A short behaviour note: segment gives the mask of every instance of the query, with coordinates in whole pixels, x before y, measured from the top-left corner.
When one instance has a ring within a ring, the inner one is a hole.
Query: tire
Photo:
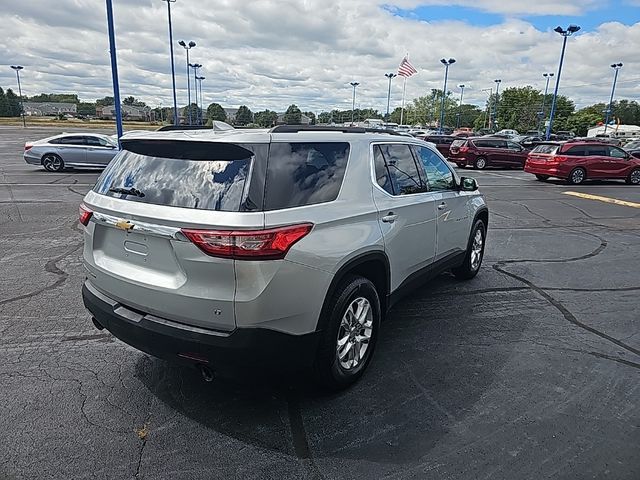
[[[634,168],[636,169],[632,170],[626,180],[626,183],[632,185],[640,185],[640,169],[638,168]]]
[[[474,168],[480,170],[482,170],[486,168],[487,164],[487,159],[484,157],[477,157],[474,163]]]
[[[476,276],[480,269],[484,255],[486,239],[486,226],[483,220],[480,219],[475,222],[469,238],[466,254],[463,263],[458,267],[452,268],[452,272],[459,280],[467,280]]]
[[[64,161],[58,155],[54,154],[45,154],[42,158],[42,164],[47,171],[52,172],[58,172],[64,170]]]
[[[537,174],[535,175],[537,179],[537,180],[541,181],[545,181],[549,179],[551,177],[548,175],[543,175]]]
[[[574,185],[583,184],[587,177],[585,168],[578,167],[571,171],[567,180],[568,183]]]
[[[348,275],[339,285],[330,301],[331,306],[325,315],[328,315],[318,349],[314,367],[316,380],[328,390],[341,390],[356,382],[363,374],[372,358],[378,335],[382,315],[378,293],[373,283],[364,277]],[[353,355],[356,351],[362,355],[359,360]],[[361,318],[360,322],[357,317],[360,308]],[[364,341],[369,331],[366,346]],[[363,327],[363,322],[368,328]],[[348,331],[353,326],[354,330]],[[362,311],[368,307],[368,311]]]

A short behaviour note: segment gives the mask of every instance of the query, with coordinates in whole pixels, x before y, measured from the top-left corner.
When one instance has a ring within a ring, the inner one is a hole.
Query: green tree
[[[574,132],[577,136],[586,136],[589,128],[592,128],[602,121],[602,114],[592,112],[587,109],[583,109],[570,116],[564,121],[562,129]]]
[[[94,103],[83,102],[79,102],[77,106],[77,112],[79,115],[90,116],[95,116],[96,114],[96,104]]]
[[[19,97],[14,93],[12,89],[7,89],[6,93],[7,111],[7,116],[12,117],[18,117],[21,113],[21,109]]]
[[[284,115],[284,124],[296,125],[301,123],[301,118],[302,112],[295,104],[291,104],[287,109]]]
[[[96,106],[108,106],[113,105],[115,104],[114,97],[109,96],[105,96],[105,97],[96,100]]]
[[[6,95],[3,89],[1,87],[0,89],[0,117],[8,117],[9,115],[9,110]]]
[[[266,110],[254,113],[254,122],[261,127],[266,128],[273,126],[276,124],[278,116],[277,112],[266,109]]]
[[[253,122],[253,114],[250,109],[246,105],[241,105],[238,110],[235,117],[235,124],[242,126],[249,124]]]
[[[51,102],[72,103],[79,104],[80,102],[77,94],[48,94],[43,93],[30,97],[25,97],[25,101],[38,102]]]
[[[332,117],[331,112],[322,112],[318,115],[317,122],[320,124],[327,124],[331,123],[331,121]]]
[[[128,96],[123,99],[122,102],[125,105],[134,106],[138,106],[142,107],[146,106],[146,103],[136,99],[136,98],[132,96]]]
[[[310,123],[311,125],[315,125],[316,123],[316,116],[314,112],[310,111],[305,111],[307,112],[303,112],[303,114],[310,118]]]
[[[213,121],[220,121],[227,122],[227,117],[226,113],[224,109],[220,104],[216,103],[211,103],[207,108],[207,118]]]
[[[182,110],[184,118],[188,124],[190,118],[192,124],[196,124],[198,118],[201,113],[201,109],[195,103],[191,103],[189,106],[185,106]]]

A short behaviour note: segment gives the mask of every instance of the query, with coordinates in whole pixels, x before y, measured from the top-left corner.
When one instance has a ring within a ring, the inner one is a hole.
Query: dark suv
[[[450,148],[453,142],[460,138],[452,135],[425,135],[423,136],[417,136],[419,139],[435,144],[436,148],[445,158],[448,156]]]
[[[528,151],[518,143],[503,138],[477,137],[479,138],[460,139],[456,140],[452,143],[447,156],[449,161],[461,167],[472,166],[477,169],[483,169],[490,166],[518,168],[523,168],[527,157]]]

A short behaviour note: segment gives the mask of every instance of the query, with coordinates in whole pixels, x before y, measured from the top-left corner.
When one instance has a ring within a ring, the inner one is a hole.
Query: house
[[[30,116],[56,116],[60,114],[64,114],[75,115],[77,112],[77,106],[75,103],[53,102],[24,102],[23,105],[25,115]]]
[[[126,105],[121,105],[121,113],[123,120],[154,121],[155,119],[155,114],[150,107],[146,106]],[[108,105],[106,106],[100,106],[96,107],[96,117],[103,119],[115,119],[115,105]]]

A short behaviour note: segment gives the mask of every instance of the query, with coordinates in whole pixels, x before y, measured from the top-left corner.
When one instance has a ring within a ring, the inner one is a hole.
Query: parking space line
[[[524,177],[519,177],[508,175],[498,174],[500,173],[487,172],[483,171],[482,174],[485,175],[491,175],[504,178],[509,178],[518,180],[523,181],[530,180],[530,178]]]
[[[568,191],[563,192],[563,194],[577,197],[585,199],[600,201],[608,203],[620,205],[635,208],[640,208],[640,203],[636,203],[603,196],[593,195],[584,193]]]

